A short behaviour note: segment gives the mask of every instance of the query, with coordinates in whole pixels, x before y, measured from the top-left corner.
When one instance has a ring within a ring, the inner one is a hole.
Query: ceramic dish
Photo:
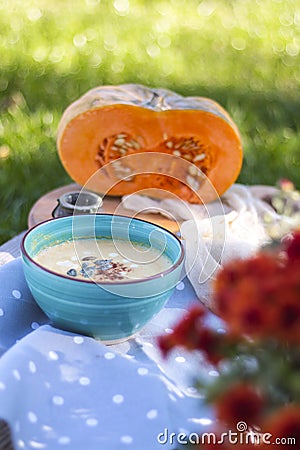
[[[136,333],[156,315],[163,307],[171,295],[176,285],[183,275],[184,252],[183,245],[177,237],[167,230],[149,222],[132,218],[107,214],[83,215],[56,218],[44,222],[29,230],[22,240],[21,249],[25,278],[34,298],[41,308],[51,320],[54,325],[60,328],[92,336],[107,343],[114,343],[128,338]],[[44,249],[65,241],[85,239],[83,238],[97,239],[102,238],[121,239],[160,249],[171,262],[170,266],[163,271],[148,277],[115,282],[111,281],[96,282],[89,278],[83,280],[56,273],[39,264],[35,260],[37,253]]]

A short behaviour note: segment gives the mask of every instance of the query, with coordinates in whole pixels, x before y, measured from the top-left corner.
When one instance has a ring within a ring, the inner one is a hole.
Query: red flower
[[[274,326],[276,333],[280,340],[284,341],[288,343],[292,343],[299,344],[300,342],[300,294],[299,297],[299,301],[295,302],[294,293],[287,291],[285,295],[281,297],[279,301],[276,309],[274,313]]]
[[[280,189],[284,191],[285,192],[292,192],[295,188],[294,183],[288,179],[287,178],[283,178],[279,180],[279,185]]]
[[[270,280],[277,279],[279,270],[277,259],[268,254],[262,254],[247,260],[239,261],[234,261],[225,266],[218,276],[215,285],[214,298],[213,300],[216,311],[228,324],[230,331],[236,334],[246,334],[260,336],[265,333],[269,326],[270,316],[270,308],[271,300],[270,295],[265,295],[265,290],[270,290]]]
[[[180,345],[189,350],[199,349],[208,361],[215,365],[226,359],[228,363],[235,361],[235,357],[244,352],[262,349],[257,354],[257,371],[253,372],[252,385],[250,379],[236,381],[238,374],[234,365],[232,371],[225,363],[223,371],[221,364],[218,380],[208,393],[207,400],[215,406],[217,421],[216,436],[226,435],[226,431],[239,432],[242,439],[244,435],[237,426],[238,422],[245,422],[249,431],[257,425],[262,429],[260,437],[267,433],[271,440],[267,445],[262,441],[255,447],[261,450],[265,450],[269,444],[276,444],[276,449],[291,448],[300,448],[300,404],[282,406],[272,415],[267,416],[277,402],[284,402],[288,395],[293,399],[297,398],[297,378],[299,370],[300,322],[300,231],[297,231],[277,249],[266,252],[261,252],[249,259],[230,262],[219,272],[214,286],[213,303],[216,312],[226,323],[227,333],[221,334],[208,327],[205,319],[207,312],[201,307],[193,308],[174,329],[173,334],[161,337],[159,341],[163,353],[167,354],[171,348]],[[224,449],[246,450],[250,446],[241,441],[233,445],[226,441],[221,444]],[[220,448],[220,441],[204,444],[204,450]],[[269,358],[274,356],[274,350],[284,353],[278,355],[278,364],[271,365]]]
[[[198,324],[205,314],[205,309],[199,306],[196,306],[192,308],[174,328],[173,333],[166,335],[160,336],[158,339],[158,343],[163,355],[167,355],[171,349],[177,346],[183,346],[189,350],[193,350],[197,348],[198,342]]]
[[[296,232],[286,244],[283,253],[280,248],[275,252],[261,253],[249,259],[240,261],[233,261],[226,265],[218,275],[216,282],[213,300],[216,312],[227,322],[229,330],[238,335],[246,334],[254,338],[274,337],[289,342],[300,343],[300,232]]]
[[[300,448],[300,406],[294,405],[289,405],[281,408],[274,413],[266,422],[264,426],[264,432],[271,434],[270,442],[275,443],[278,450],[290,448]]]
[[[165,356],[169,353],[171,349],[177,346],[181,346],[189,350],[199,350],[204,354],[208,362],[216,366],[226,355],[226,348],[230,347],[237,341],[231,334],[227,335],[227,334],[220,333],[208,327],[204,322],[207,312],[201,306],[196,306],[191,309],[175,327],[172,334],[160,336],[158,339],[158,343],[161,350]]]
[[[221,421],[229,426],[236,426],[238,422],[242,421],[246,423],[249,427],[258,423],[261,415],[264,403],[262,395],[253,387],[245,382],[241,382],[232,386],[216,400],[216,412],[217,416]]]
[[[197,349],[203,352],[208,362],[216,366],[225,356],[223,350],[224,345],[226,339],[223,334],[217,332],[207,327],[203,327],[199,330],[198,337]]]
[[[290,262],[296,262],[300,265],[300,231],[297,231],[293,233],[292,238],[286,242],[286,251],[288,258]]]

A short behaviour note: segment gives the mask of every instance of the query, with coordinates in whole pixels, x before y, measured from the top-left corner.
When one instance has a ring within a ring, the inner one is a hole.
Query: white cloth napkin
[[[122,198],[122,203],[125,208],[132,211],[147,213],[159,213],[178,221],[181,235],[184,241],[186,250],[186,259],[185,266],[186,274],[191,282],[198,297],[205,304],[211,308],[211,283],[221,266],[227,261],[234,258],[245,258],[253,254],[271,240],[265,226],[265,219],[275,222],[283,219],[269,204],[267,200],[278,192],[277,188],[270,186],[247,186],[239,184],[233,184],[221,198],[207,205],[193,205],[179,199],[170,199],[158,200],[136,194],[129,195]]]

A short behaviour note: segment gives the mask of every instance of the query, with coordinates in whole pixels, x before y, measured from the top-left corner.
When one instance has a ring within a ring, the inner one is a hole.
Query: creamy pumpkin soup
[[[84,279],[91,279],[96,282],[109,281],[115,282],[146,278],[162,272],[171,267],[172,263],[170,259],[160,250],[137,243],[124,240],[118,240],[106,238],[99,239],[79,239],[70,241],[66,241],[49,247],[40,251],[34,258],[35,261],[44,267],[54,272],[65,275],[71,278]]]

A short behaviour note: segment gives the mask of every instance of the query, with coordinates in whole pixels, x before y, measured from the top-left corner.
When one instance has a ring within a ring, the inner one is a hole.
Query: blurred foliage
[[[97,85],[131,82],[154,86],[167,87],[185,95],[202,95],[215,99],[227,109],[240,129],[245,153],[244,166],[238,181],[249,184],[273,184],[281,177],[292,179],[296,186],[300,186],[300,151],[299,147],[300,99],[299,95],[300,5],[299,0],[66,0],[0,0],[0,243],[26,228],[28,213],[35,200],[48,191],[70,181],[58,159],[55,140],[57,125],[64,109],[87,90]]]

